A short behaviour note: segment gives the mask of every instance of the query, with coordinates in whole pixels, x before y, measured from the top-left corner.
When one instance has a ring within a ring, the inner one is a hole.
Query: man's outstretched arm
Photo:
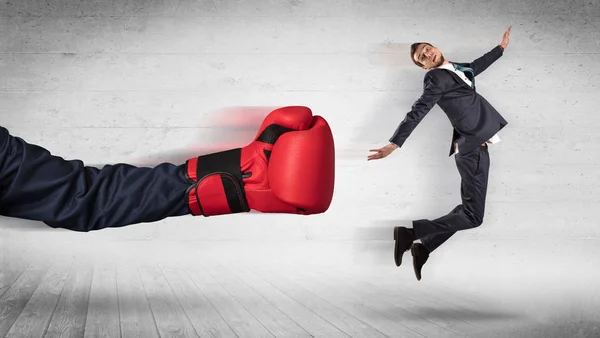
[[[479,75],[502,56],[504,51],[508,45],[509,41],[509,37],[511,29],[510,26],[504,33],[502,42],[491,50],[479,58],[470,63],[470,67],[472,68],[475,76]]]
[[[389,155],[394,150],[402,146],[406,140],[417,126],[427,114],[440,99],[444,93],[443,88],[431,74],[432,73],[427,73],[424,80],[424,93],[419,97],[398,127],[393,135],[388,141],[391,143],[379,149],[371,149],[376,153],[369,156],[368,160],[383,158]]]

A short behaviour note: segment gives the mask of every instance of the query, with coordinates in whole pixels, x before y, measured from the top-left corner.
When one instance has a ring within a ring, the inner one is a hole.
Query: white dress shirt
[[[453,72],[459,76],[463,81],[471,87],[472,87],[472,83],[466,76],[462,71],[455,69],[453,63],[449,63],[439,67],[438,68],[446,69]],[[494,144],[500,142],[501,140],[497,133],[491,138],[485,143],[491,144]],[[455,150],[454,154],[458,153],[458,147],[456,142],[455,144]]]

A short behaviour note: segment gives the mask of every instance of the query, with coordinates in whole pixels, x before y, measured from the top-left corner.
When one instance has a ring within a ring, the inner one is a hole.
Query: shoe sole
[[[405,251],[400,252],[399,246],[400,242],[400,237],[399,235],[400,227],[395,227],[394,230],[394,239],[395,243],[394,254],[394,259],[397,267],[398,267],[402,264],[403,256],[406,251],[408,251],[408,249],[404,250]]]
[[[418,270],[416,266],[417,262],[416,261],[416,249],[414,245],[411,248],[411,253],[413,257],[413,269],[416,277],[419,282],[421,279],[421,275]]]
[[[394,256],[395,263],[398,268],[400,266],[402,262],[402,257],[400,256],[399,258],[398,253],[398,249],[399,244],[398,237],[399,228],[397,227],[395,228],[394,229],[394,239],[395,243]]]

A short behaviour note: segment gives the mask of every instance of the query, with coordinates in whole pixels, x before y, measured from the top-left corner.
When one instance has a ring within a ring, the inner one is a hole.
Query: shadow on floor
[[[565,319],[555,319],[548,322],[535,322],[531,320],[524,323],[517,324],[509,322],[503,322],[500,326],[492,328],[488,327],[474,334],[465,335],[469,338],[549,338],[561,338],[565,337],[574,338],[593,338],[600,337],[600,322],[591,320],[579,319]]]
[[[417,307],[411,309],[411,312],[420,317],[441,319],[446,320],[459,320],[467,322],[488,321],[526,320],[529,318],[523,313],[513,313],[505,311],[491,309],[487,310],[483,310],[480,308],[474,309],[434,307]]]

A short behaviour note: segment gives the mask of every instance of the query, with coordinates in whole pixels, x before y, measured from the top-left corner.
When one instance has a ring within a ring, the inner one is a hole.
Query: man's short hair
[[[423,64],[417,61],[415,61],[414,55],[418,46],[421,44],[430,45],[428,46],[433,46],[433,45],[427,42],[416,42],[412,44],[410,48],[410,56],[411,60],[418,66],[421,67],[425,66]]]

